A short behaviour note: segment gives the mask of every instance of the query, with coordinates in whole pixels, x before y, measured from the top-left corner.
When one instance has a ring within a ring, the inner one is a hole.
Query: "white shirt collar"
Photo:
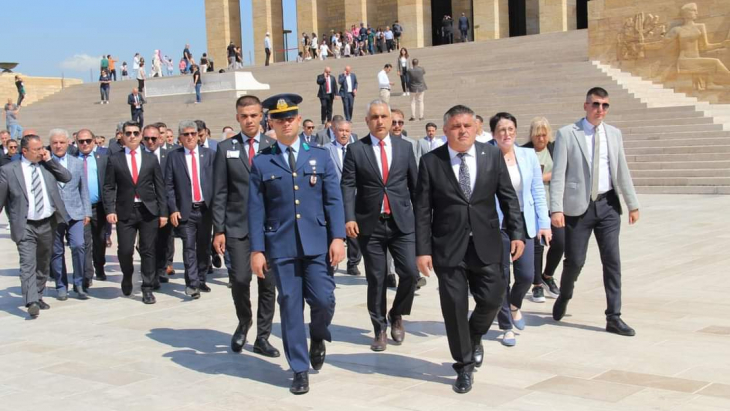
[[[380,140],[376,137],[371,134],[370,133],[371,140],[371,144],[375,146],[379,146],[380,142]],[[389,133],[383,140],[385,142],[385,146],[391,146],[391,137]]]
[[[449,153],[450,158],[453,162],[454,158],[460,153],[451,148],[451,147],[447,145]],[[472,145],[468,151],[466,152],[467,156],[476,157],[476,150],[475,145]]]
[[[130,154],[132,150],[128,147],[125,146],[124,148],[125,150],[125,154]],[[134,150],[138,153],[139,153],[141,145],[137,147],[138,148]]]
[[[604,123],[602,122],[597,126],[595,126],[589,122],[586,118],[583,118],[582,123],[582,127],[585,132],[589,131],[591,132],[587,134],[593,134],[595,128],[597,127],[601,128],[602,127]]]

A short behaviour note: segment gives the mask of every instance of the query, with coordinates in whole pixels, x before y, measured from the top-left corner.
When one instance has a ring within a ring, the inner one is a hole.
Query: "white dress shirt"
[[[241,131],[241,136],[243,140],[244,149],[247,156],[248,156],[249,150],[249,139],[251,138],[242,132]],[[259,148],[259,144],[260,144],[259,140],[260,136],[258,133],[254,138],[253,146],[254,149],[254,153],[258,154]],[[233,146],[235,150],[236,148],[235,143]],[[234,142],[236,141],[235,139]]]
[[[469,170],[470,184],[471,190],[473,194],[477,175],[477,170],[476,149],[473,144],[463,157]],[[451,161],[451,166],[458,184],[459,180],[459,170],[461,166],[461,158],[458,157],[459,152],[455,151],[450,147],[448,147],[449,154]]]
[[[508,165],[508,170],[511,182],[515,191],[516,192],[521,211],[524,211],[523,198],[522,196],[523,184],[518,164],[514,164],[512,165]]]
[[[379,88],[383,89],[387,89],[390,90],[390,83],[388,75],[386,71],[385,70],[381,70],[378,74],[378,78]]]
[[[434,138],[430,140],[427,136],[426,138],[429,143],[429,151],[432,151],[441,146],[445,144],[446,144],[447,140],[446,136],[434,136]]]
[[[345,74],[346,83],[345,81],[346,87],[346,92],[350,93],[353,91],[352,84],[352,79],[351,74],[347,74],[346,76]]]
[[[202,147],[209,148],[210,148],[209,142],[209,138],[205,138],[207,139],[203,142]]]
[[[49,192],[46,186],[40,163],[34,164],[27,160],[25,156],[21,156],[21,165],[25,183],[28,201],[28,211],[27,220],[42,220],[51,216],[55,210],[50,203],[50,199]],[[36,215],[35,210],[35,197],[32,191],[32,175],[34,167],[38,167],[37,172],[40,178],[41,187],[43,195],[43,211],[40,215]]]
[[[598,132],[600,140],[599,161],[599,173],[598,194],[602,194],[608,192],[613,188],[612,186],[609,163],[608,156],[608,144],[606,136],[605,126],[602,122],[598,127]],[[594,132],[595,126],[590,123],[584,118],[582,126],[585,132],[587,155],[590,171],[593,169],[593,154]]]
[[[383,167],[381,157],[381,153],[380,140],[374,136],[370,135],[371,141],[375,156],[377,164],[377,166],[382,178],[382,171]],[[390,170],[392,162],[392,141],[390,135],[387,135],[383,140],[385,143],[385,150],[387,161],[388,171]],[[381,204],[381,213],[385,212],[384,211],[384,206],[385,205]]]
[[[137,167],[137,172],[138,178],[140,173],[142,164],[142,151],[140,145],[135,151],[135,160]],[[125,151],[126,159],[129,171],[132,176],[132,166],[131,153],[130,155],[131,150],[127,147],[125,147]],[[133,202],[141,202],[141,199],[136,195]]]
[[[271,41],[269,36],[266,36],[264,40],[265,45],[264,43],[266,49],[271,49]]]
[[[191,151],[186,148],[184,149],[186,162],[188,170],[188,174],[190,178],[191,196],[192,202],[195,202],[194,191],[195,193],[195,188],[193,184],[193,177],[192,158]],[[196,168],[197,180],[199,184],[200,192],[200,202],[204,201],[200,171],[200,150],[196,148],[194,152],[196,163]]]
[[[486,143],[492,140],[493,138],[492,134],[486,131],[483,131],[482,133],[476,136],[476,141],[483,143]]]

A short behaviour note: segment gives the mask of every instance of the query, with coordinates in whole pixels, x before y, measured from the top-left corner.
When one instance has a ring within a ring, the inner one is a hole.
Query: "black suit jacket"
[[[108,156],[105,154],[103,154],[107,152],[105,149],[104,153],[101,153],[97,149],[97,152],[93,153],[94,157],[96,161],[97,168],[97,172],[98,190],[100,200],[97,204],[97,208],[101,206],[102,208],[102,213],[105,214],[104,201],[104,189],[106,169],[108,160]],[[77,155],[78,158],[83,161],[83,155],[79,152]]]
[[[224,233],[228,236],[236,238],[244,238],[249,234],[248,219],[248,207],[250,170],[248,154],[243,142],[249,138],[240,133],[235,136],[219,143],[215,156],[213,176],[213,201],[212,205],[214,233]],[[259,138],[259,152],[275,143],[273,139],[261,134]]]
[[[20,160],[21,156],[21,154],[16,154],[13,156],[8,155],[10,154],[2,154],[4,155],[0,155],[0,167],[1,167],[13,161]]]
[[[191,177],[187,165],[185,148],[181,147],[170,152],[167,157],[165,176],[165,181],[169,213],[180,212],[182,221],[188,220],[192,207],[193,199],[191,184]],[[195,166],[199,169],[201,192],[205,205],[209,209],[212,202],[213,194],[213,177],[214,151],[203,147],[199,147],[198,162]]]
[[[169,153],[169,150],[163,146],[161,147],[160,148],[160,154],[159,163],[162,174],[163,181],[165,180],[166,174],[167,166],[166,168],[167,161],[167,157]],[[157,156],[152,152],[148,152],[151,154],[157,159]],[[142,147],[142,145],[139,146]]]
[[[117,152],[125,150],[124,149],[124,145],[117,138],[113,138],[109,143],[107,150],[109,155],[113,154]]]
[[[456,267],[462,262],[466,253],[471,231],[477,254],[485,265],[502,262],[502,241],[498,214],[496,209],[495,194],[498,199],[505,218],[505,228],[511,240],[525,240],[524,225],[517,196],[511,182],[506,164],[500,151],[496,146],[475,142],[477,165],[476,182],[469,201],[464,195],[453,171],[447,145],[442,146],[422,156],[420,164],[415,206],[416,212],[416,245],[417,255],[431,255],[435,267]]]
[[[128,96],[128,103],[130,106],[131,112],[133,113],[135,109],[134,99],[134,95],[135,94],[131,93]],[[146,99],[141,95],[143,94],[138,94],[139,101],[140,105],[140,111],[144,111],[144,104],[146,104]]]
[[[392,215],[399,230],[404,233],[411,233],[415,230],[414,219],[414,209],[417,174],[417,167],[411,144],[405,140],[391,137],[392,151],[392,158],[389,170],[387,184],[383,182],[371,141],[371,136],[369,135],[354,143],[349,144],[343,167],[341,184],[345,206],[346,222],[354,221],[358,223],[360,234],[366,236],[371,234],[379,218],[384,195],[387,192]]]
[[[160,166],[155,156],[147,152],[141,146],[137,149],[141,154],[142,162],[136,186],[132,180],[132,174],[127,164],[125,150],[115,153],[108,157],[103,194],[106,214],[117,214],[119,220],[129,219],[133,212],[135,195],[139,196],[145,208],[153,215],[160,217],[168,217],[164,182]]]
[[[337,84],[335,77],[330,73],[329,79],[331,84],[330,85],[332,93],[327,95],[326,90],[326,83],[324,74],[319,74],[317,78],[317,84],[319,85],[317,97],[322,98],[330,98],[328,97],[334,98],[334,96],[338,95],[338,91]]]

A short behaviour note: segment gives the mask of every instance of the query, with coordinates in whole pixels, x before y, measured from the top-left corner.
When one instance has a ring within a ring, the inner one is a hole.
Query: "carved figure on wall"
[[[730,86],[730,70],[717,58],[702,57],[700,52],[716,50],[730,47],[730,36],[721,43],[712,43],[708,42],[707,30],[705,24],[695,22],[698,15],[698,8],[696,3],[688,3],[681,7],[680,15],[683,20],[682,24],[673,28],[658,42],[643,44],[644,49],[658,49],[667,43],[676,42],[679,52],[676,64],[676,68],[678,75],[692,75],[693,87],[697,90],[706,90],[709,84],[713,84],[721,86]]]
[[[627,18],[624,22],[624,26],[617,39],[618,43],[617,51],[619,60],[632,60],[644,58],[644,45],[648,42],[652,42],[660,40],[666,34],[665,25],[659,24],[659,16],[655,16],[651,14],[646,15],[642,12],[633,17]]]

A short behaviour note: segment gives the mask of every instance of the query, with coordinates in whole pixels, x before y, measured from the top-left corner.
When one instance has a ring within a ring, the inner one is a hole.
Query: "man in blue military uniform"
[[[266,275],[273,275],[278,289],[283,343],[286,356],[294,375],[290,391],[295,394],[303,394],[309,391],[308,373],[310,364],[316,370],[320,370],[324,362],[326,349],[324,341],[332,341],[328,328],[334,314],[335,300],[334,292],[335,284],[332,272],[328,270],[327,263],[336,266],[344,257],[344,208],[335,167],[328,152],[324,148],[310,146],[299,138],[298,134],[302,119],[298,112],[298,105],[303,98],[294,94],[280,94],[263,101],[263,108],[267,110],[278,141],[254,158],[249,187],[248,215],[251,243],[251,266],[253,273],[262,279]],[[308,353],[303,311],[304,301],[309,304],[311,312],[310,334],[311,346]]]

